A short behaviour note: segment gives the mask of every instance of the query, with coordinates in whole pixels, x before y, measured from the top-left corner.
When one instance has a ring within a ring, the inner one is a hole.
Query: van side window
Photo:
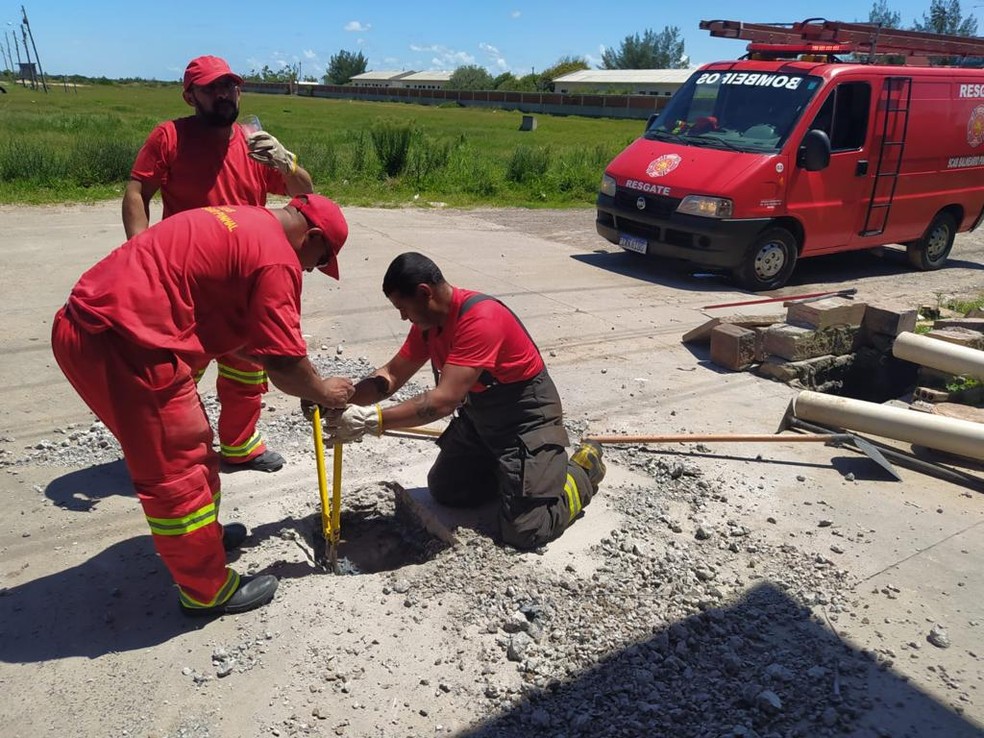
[[[831,141],[832,152],[860,149],[864,144],[867,133],[871,94],[870,85],[865,82],[848,82],[837,86],[824,103],[809,129],[819,129],[827,133]]]

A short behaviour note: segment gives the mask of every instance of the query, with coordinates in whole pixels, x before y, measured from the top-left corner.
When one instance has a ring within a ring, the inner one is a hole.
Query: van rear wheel
[[[734,279],[741,286],[752,291],[761,291],[778,288],[785,284],[793,272],[797,260],[798,248],[795,236],[785,228],[775,227],[765,231],[749,246],[741,263],[733,272]]]
[[[908,261],[917,269],[925,271],[936,270],[942,267],[946,261],[953,246],[957,225],[955,217],[950,212],[941,212],[936,215],[921,239],[906,244]]]

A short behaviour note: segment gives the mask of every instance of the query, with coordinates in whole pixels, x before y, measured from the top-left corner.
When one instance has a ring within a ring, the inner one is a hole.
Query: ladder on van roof
[[[764,56],[787,56],[791,54],[810,54],[817,55],[856,54],[869,56],[869,61],[875,57],[889,55],[906,57],[909,64],[928,64],[928,57],[984,57],[984,39],[886,28],[880,24],[848,23],[817,18],[810,18],[796,23],[750,23],[728,20],[700,20],[699,28],[717,37],[749,40],[748,52]]]

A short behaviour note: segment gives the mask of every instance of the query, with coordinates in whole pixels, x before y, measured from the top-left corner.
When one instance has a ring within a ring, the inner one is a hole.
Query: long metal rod
[[[788,302],[814,298],[832,297],[839,296],[850,296],[857,293],[857,288],[849,288],[842,290],[812,293],[798,295],[759,299],[753,300],[719,304],[704,306],[701,309],[705,310],[710,309],[734,307],[779,302]]]
[[[331,524],[329,546],[329,567],[333,573],[338,573],[337,552],[340,539],[340,519],[341,497],[342,467],[342,454],[343,444],[336,442],[333,446],[333,468],[332,491]]]
[[[586,436],[581,440],[592,441],[603,444],[668,443],[707,442],[783,442],[846,442],[852,440],[849,433],[838,434],[826,433],[805,435],[801,434],[675,434],[649,435],[596,435]]]

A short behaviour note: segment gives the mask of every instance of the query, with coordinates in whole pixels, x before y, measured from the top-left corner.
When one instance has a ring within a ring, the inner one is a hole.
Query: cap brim
[[[318,270],[327,275],[339,281],[339,275],[337,255],[336,254],[329,263],[322,267],[318,267]]]

